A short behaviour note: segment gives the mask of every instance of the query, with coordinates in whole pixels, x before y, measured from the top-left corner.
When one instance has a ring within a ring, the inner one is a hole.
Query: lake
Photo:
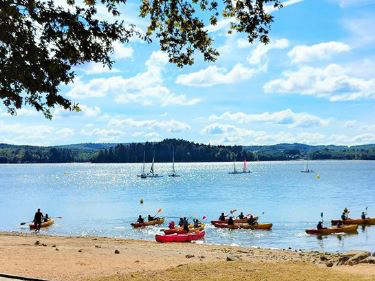
[[[213,219],[217,219],[221,212],[237,209],[237,216],[241,210],[246,214],[252,213],[260,216],[260,222],[273,222],[273,231],[261,231],[217,229],[208,224],[204,243],[212,243],[273,248],[286,248],[328,251],[341,251],[360,249],[375,251],[375,226],[360,228],[357,235],[335,235],[319,238],[305,234],[304,228],[315,228],[322,211],[326,227],[330,224],[331,219],[340,217],[342,210],[346,207],[350,210],[352,217],[360,217],[361,212],[367,207],[369,216],[375,216],[375,161],[309,161],[309,167],[316,173],[300,173],[304,166],[304,161],[260,162],[248,162],[248,166],[253,173],[232,175],[227,173],[233,169],[233,163],[176,163],[176,170],[182,177],[172,178],[167,176],[171,168],[171,164],[156,164],[155,171],[165,177],[141,179],[136,176],[141,171],[141,164],[0,164],[0,231],[17,231],[30,232],[26,226],[20,226],[20,222],[31,221],[37,208],[52,216],[62,216],[55,225],[40,232],[55,235],[91,235],[153,240],[156,233],[160,233],[160,227],[133,229],[129,225],[140,215],[154,214],[160,208],[164,209],[161,214],[168,221],[175,217],[207,217],[207,224]],[[237,169],[241,168],[242,163],[237,163]],[[145,204],[139,204],[142,197]]]

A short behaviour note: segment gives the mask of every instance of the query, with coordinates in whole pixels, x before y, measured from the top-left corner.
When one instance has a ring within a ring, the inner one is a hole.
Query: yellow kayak
[[[154,220],[141,223],[131,223],[131,225],[135,228],[147,226],[154,225],[159,225],[164,223],[164,218],[158,218]]]
[[[53,225],[55,221],[52,219],[48,219],[47,222],[42,222],[41,227],[42,228],[48,227],[52,225],[52,223]],[[31,224],[29,224],[30,229],[36,229],[36,225],[33,223]]]
[[[353,233],[357,232],[358,225],[344,225],[340,227],[335,226],[330,228],[316,229],[307,229],[305,230],[307,234],[326,235],[332,234],[335,233]]]

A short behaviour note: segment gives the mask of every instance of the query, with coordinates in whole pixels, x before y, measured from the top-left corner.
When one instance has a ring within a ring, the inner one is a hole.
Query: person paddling
[[[181,227],[183,227],[184,223],[184,222],[183,218],[180,218],[179,221],[178,225]]]
[[[234,222],[233,217],[229,217],[228,221],[228,225],[234,225]]]
[[[40,230],[43,218],[43,215],[39,208],[38,209],[34,216],[34,220],[33,220],[35,228],[35,232],[39,232]]]
[[[250,225],[254,225],[256,223],[257,219],[252,216],[254,215],[250,215],[249,219],[248,220],[248,224]]]
[[[225,217],[224,213],[221,213],[220,218],[219,216],[219,221],[225,221],[226,219],[225,220],[226,216]]]
[[[188,234],[189,233],[189,229],[190,231],[189,226],[189,225],[187,221],[186,220],[183,226],[184,232],[185,230]]]
[[[156,220],[156,218],[151,216],[152,215],[148,215],[148,220],[149,222],[152,221]]]
[[[144,223],[144,219],[140,214],[137,220],[138,223]]]
[[[242,211],[238,217],[240,219],[244,219],[244,215]]]
[[[365,212],[362,212],[361,218],[363,219],[361,220],[365,220],[366,219],[366,215]]]

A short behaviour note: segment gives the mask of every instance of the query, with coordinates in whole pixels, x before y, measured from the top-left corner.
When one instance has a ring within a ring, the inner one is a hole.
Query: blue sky
[[[16,117],[8,115],[4,107],[0,107],[0,143],[50,145],[89,142],[132,142],[155,141],[167,138],[180,138],[205,143],[232,145],[274,144],[284,142],[298,142],[310,144],[326,144],[349,145],[375,143],[375,33],[372,28],[375,24],[375,0],[289,0],[283,9],[272,12],[275,18],[271,33],[271,43],[265,46],[257,43],[250,45],[243,34],[227,34],[228,25],[225,20],[209,30],[221,55],[215,63],[204,62],[200,54],[196,52],[196,64],[182,69],[168,63],[166,55],[160,52],[157,41],[148,44],[135,40],[127,44],[116,44],[113,57],[116,62],[112,70],[104,69],[99,65],[87,64],[76,68],[77,78],[73,84],[60,88],[64,94],[81,105],[82,113],[70,113],[55,108],[53,121],[47,120],[40,114],[27,108],[20,111]],[[144,30],[146,23],[137,17],[136,6],[130,2],[123,12],[127,20]]]

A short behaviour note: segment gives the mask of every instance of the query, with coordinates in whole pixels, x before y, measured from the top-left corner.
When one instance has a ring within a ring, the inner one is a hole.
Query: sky
[[[200,53],[195,53],[195,65],[179,68],[169,63],[167,55],[161,52],[157,41],[148,44],[136,39],[126,44],[115,43],[113,57],[115,62],[111,70],[92,63],[75,67],[77,75],[74,83],[61,87],[61,94],[80,104],[81,113],[66,112],[56,107],[53,120],[46,120],[42,114],[29,108],[22,108],[16,116],[10,116],[4,107],[0,107],[0,143],[39,145],[56,145],[91,142],[119,143],[157,141],[167,138],[179,138],[201,143],[232,145],[265,145],[281,143],[292,143],[350,145],[375,143],[375,31],[375,0],[284,0],[284,9],[271,11],[274,17],[268,46],[259,43],[249,44],[244,34],[236,33],[228,35],[228,21],[220,19],[218,25],[207,28],[221,57],[214,63],[204,62]],[[147,22],[137,17],[137,6],[130,2],[123,9],[123,15],[128,22],[135,23],[138,28],[145,30]]]

